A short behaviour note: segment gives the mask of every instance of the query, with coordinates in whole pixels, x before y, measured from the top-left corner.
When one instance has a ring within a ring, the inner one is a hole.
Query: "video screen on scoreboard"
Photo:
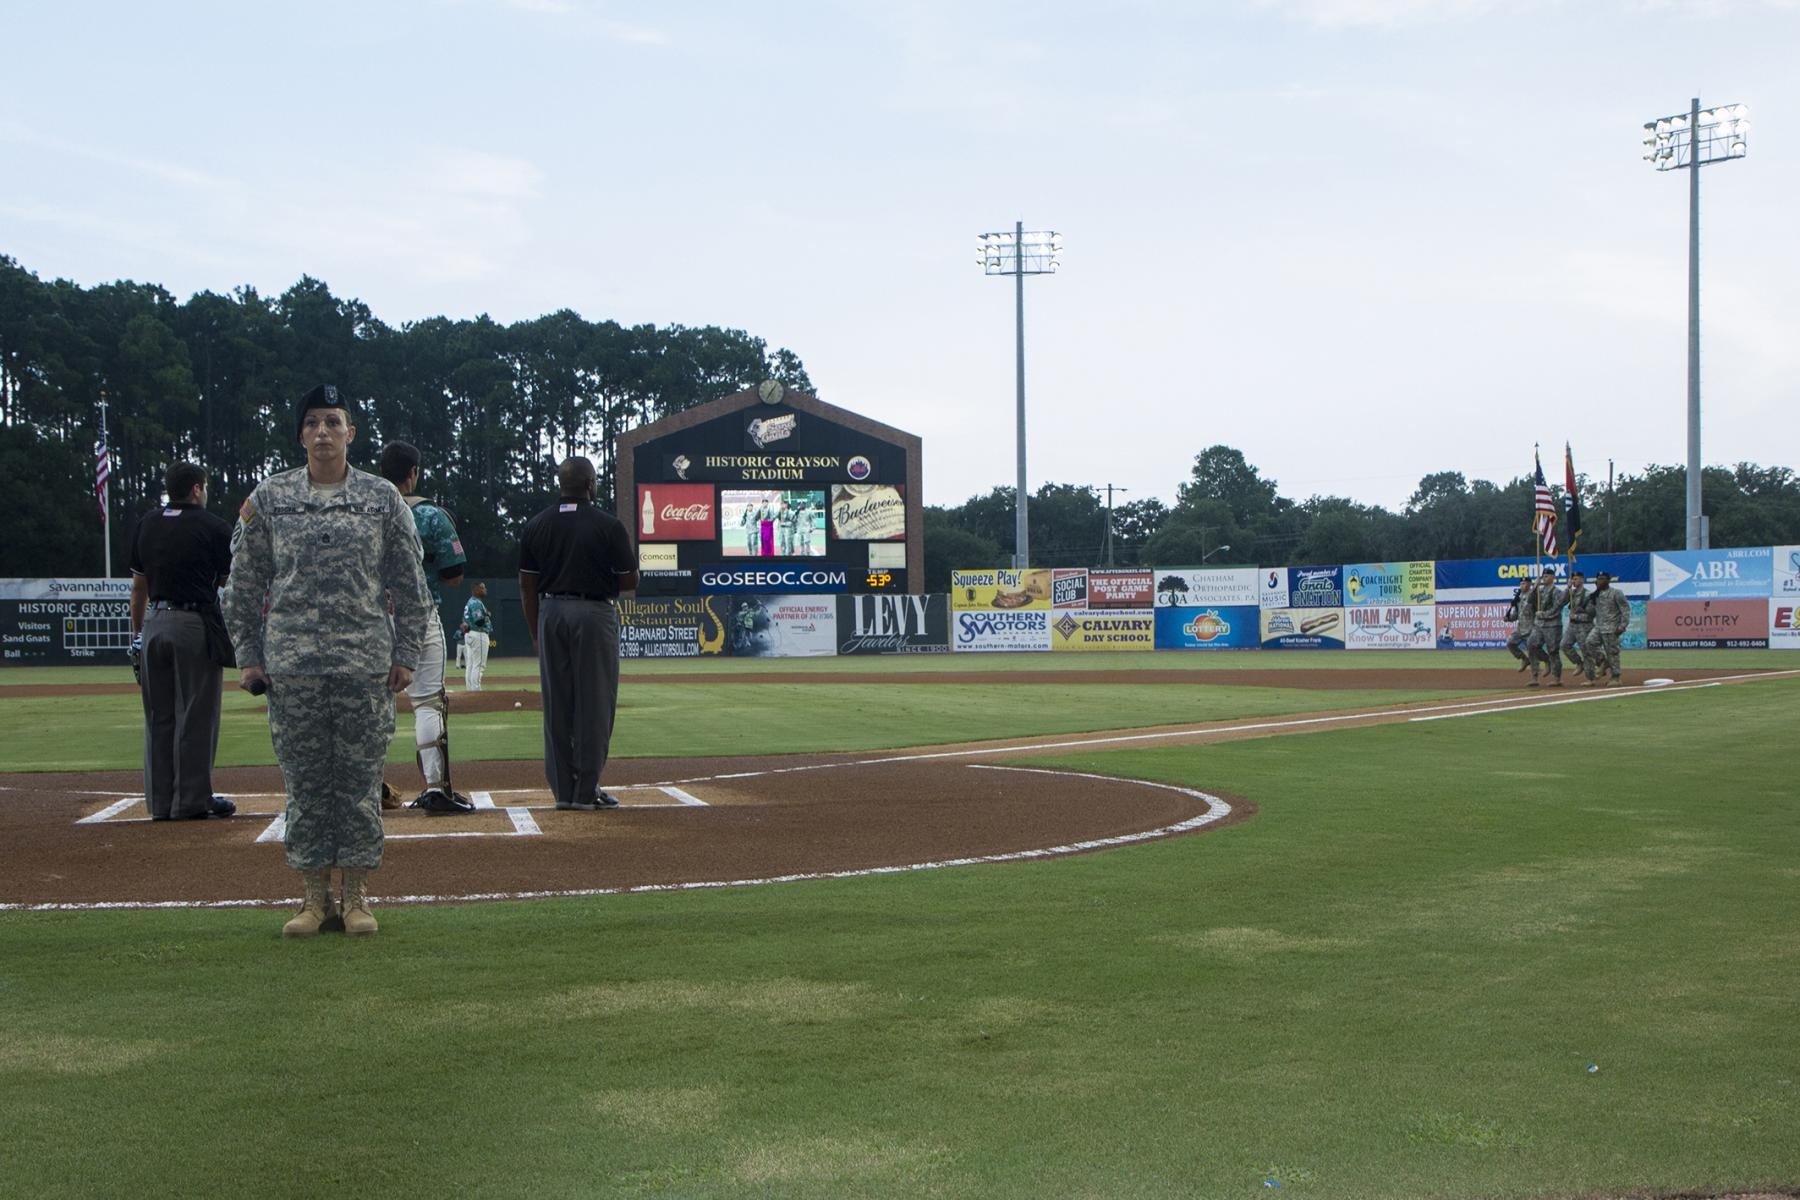
[[[827,494],[822,490],[720,490],[720,529],[722,554],[729,558],[823,557],[826,553]]]

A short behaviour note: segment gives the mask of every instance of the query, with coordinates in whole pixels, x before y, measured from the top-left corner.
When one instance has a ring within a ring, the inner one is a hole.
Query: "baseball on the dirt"
[[[522,701],[515,701],[513,706],[515,709],[522,708]]]

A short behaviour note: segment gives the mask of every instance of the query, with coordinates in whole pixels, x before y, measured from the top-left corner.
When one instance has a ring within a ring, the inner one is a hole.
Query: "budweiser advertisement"
[[[668,484],[658,483],[638,486],[638,536],[640,541],[659,542],[714,539],[717,535],[714,487],[706,484]]]

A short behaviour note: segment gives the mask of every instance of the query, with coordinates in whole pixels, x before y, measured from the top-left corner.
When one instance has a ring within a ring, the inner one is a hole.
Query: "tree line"
[[[1198,453],[1188,479],[1179,483],[1173,507],[1151,497],[1112,508],[1111,559],[1119,566],[1259,565],[1268,566],[1504,557],[1533,554],[1534,480],[1523,475],[1501,485],[1448,470],[1425,475],[1399,513],[1336,496],[1286,497],[1236,449],[1217,444]],[[1681,548],[1685,543],[1685,467],[1652,465],[1612,481],[1577,476],[1584,517],[1579,549],[1586,553]],[[1792,469],[1742,463],[1703,471],[1704,508],[1711,519],[1710,544],[1716,547],[1768,545],[1800,541],[1800,480]],[[1015,540],[1013,488],[999,487],[956,506],[925,509],[927,590],[946,590],[951,569],[1010,566]],[[1032,565],[1104,566],[1107,555],[1107,512],[1099,489],[1047,482],[1028,499]],[[1559,522],[1559,548],[1568,543],[1567,529]],[[1560,518],[1562,488],[1553,488]]]
[[[159,285],[123,281],[85,288],[65,280],[43,281],[10,257],[0,256],[0,472],[16,496],[1,573],[19,576],[98,575],[102,559],[92,482],[99,402],[105,398],[112,459],[112,562],[122,572],[136,518],[160,500],[162,473],[171,460],[190,459],[210,471],[213,506],[228,514],[267,474],[303,463],[293,411],[297,399],[318,382],[334,382],[355,407],[358,431],[352,463],[372,470],[382,444],[398,438],[419,446],[425,462],[421,491],[443,502],[455,515],[474,574],[504,575],[514,570],[517,529],[555,493],[554,464],[572,452],[594,458],[610,506],[614,440],[620,432],[773,378],[802,391],[814,391],[799,356],[740,330],[591,321],[567,309],[505,326],[487,317],[384,323],[362,301],[335,297],[325,282],[306,276],[273,299],[245,286],[223,295],[205,290],[181,302]]]

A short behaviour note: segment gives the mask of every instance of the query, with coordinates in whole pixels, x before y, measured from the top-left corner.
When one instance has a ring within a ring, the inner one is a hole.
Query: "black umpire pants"
[[[203,619],[199,612],[154,608],[145,616],[141,665],[143,706],[145,714],[144,775],[145,803],[152,817],[187,818],[209,810],[212,798],[212,771],[220,727],[222,670],[207,657]]]
[[[607,759],[614,722],[619,680],[619,628],[617,608],[610,602],[563,596],[541,596],[538,618],[540,681],[543,704],[546,778],[557,804],[595,797]]]

